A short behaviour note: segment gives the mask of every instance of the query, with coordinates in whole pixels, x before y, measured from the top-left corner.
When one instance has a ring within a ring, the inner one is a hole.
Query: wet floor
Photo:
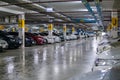
[[[0,53],[0,80],[68,80],[72,77],[76,76],[76,75],[85,73],[91,71],[91,69],[93,65],[96,53],[97,43],[98,41],[94,38],[89,38],[87,39],[86,39],[70,41],[59,43],[47,45],[37,46],[32,47],[28,47],[23,50],[22,49],[10,50],[6,52],[2,53]]]

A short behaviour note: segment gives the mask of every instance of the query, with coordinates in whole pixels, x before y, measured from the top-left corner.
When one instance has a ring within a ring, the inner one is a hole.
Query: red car
[[[40,36],[38,36],[32,33],[25,33],[25,35],[32,37],[35,42],[36,40],[36,44],[40,45],[43,44],[44,44],[44,39]]]

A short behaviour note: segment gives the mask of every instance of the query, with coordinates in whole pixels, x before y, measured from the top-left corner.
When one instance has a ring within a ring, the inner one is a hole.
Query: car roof
[[[13,35],[18,35],[18,32],[8,32],[8,34]]]

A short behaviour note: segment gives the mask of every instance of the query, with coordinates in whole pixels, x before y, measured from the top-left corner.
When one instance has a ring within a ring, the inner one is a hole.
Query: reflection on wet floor
[[[20,49],[14,50],[10,50],[4,53],[1,53],[0,58],[0,80],[67,80],[73,76],[76,76],[74,75],[85,73],[91,70],[95,56],[97,44],[96,42],[97,42],[94,38],[90,38],[88,39],[84,39],[72,41],[65,42],[53,44],[40,46],[30,47],[23,49],[25,50]]]

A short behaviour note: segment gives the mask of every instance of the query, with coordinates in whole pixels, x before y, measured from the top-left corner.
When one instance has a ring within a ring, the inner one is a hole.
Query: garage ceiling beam
[[[88,11],[54,11],[57,13],[67,13],[65,14],[70,13],[74,13],[72,14],[77,13],[78,13],[78,14],[82,12],[83,13],[88,13]],[[51,12],[39,12],[42,13],[53,13]],[[26,13],[29,14],[40,14],[38,13]],[[97,14],[97,12],[94,12],[94,14]]]
[[[26,2],[20,3],[13,3],[9,4],[1,5],[0,6],[4,6],[17,5],[22,5],[29,4],[38,3],[36,4],[45,3],[54,3],[65,2],[69,2],[80,1],[82,0],[54,0],[52,1],[33,1],[30,3]],[[86,0],[89,2],[93,2],[95,0]],[[101,1],[103,0],[99,0]]]
[[[24,12],[13,10],[7,8],[1,7],[0,6],[0,11],[5,12],[7,12],[9,15],[9,13],[18,15],[19,14],[24,14]]]

